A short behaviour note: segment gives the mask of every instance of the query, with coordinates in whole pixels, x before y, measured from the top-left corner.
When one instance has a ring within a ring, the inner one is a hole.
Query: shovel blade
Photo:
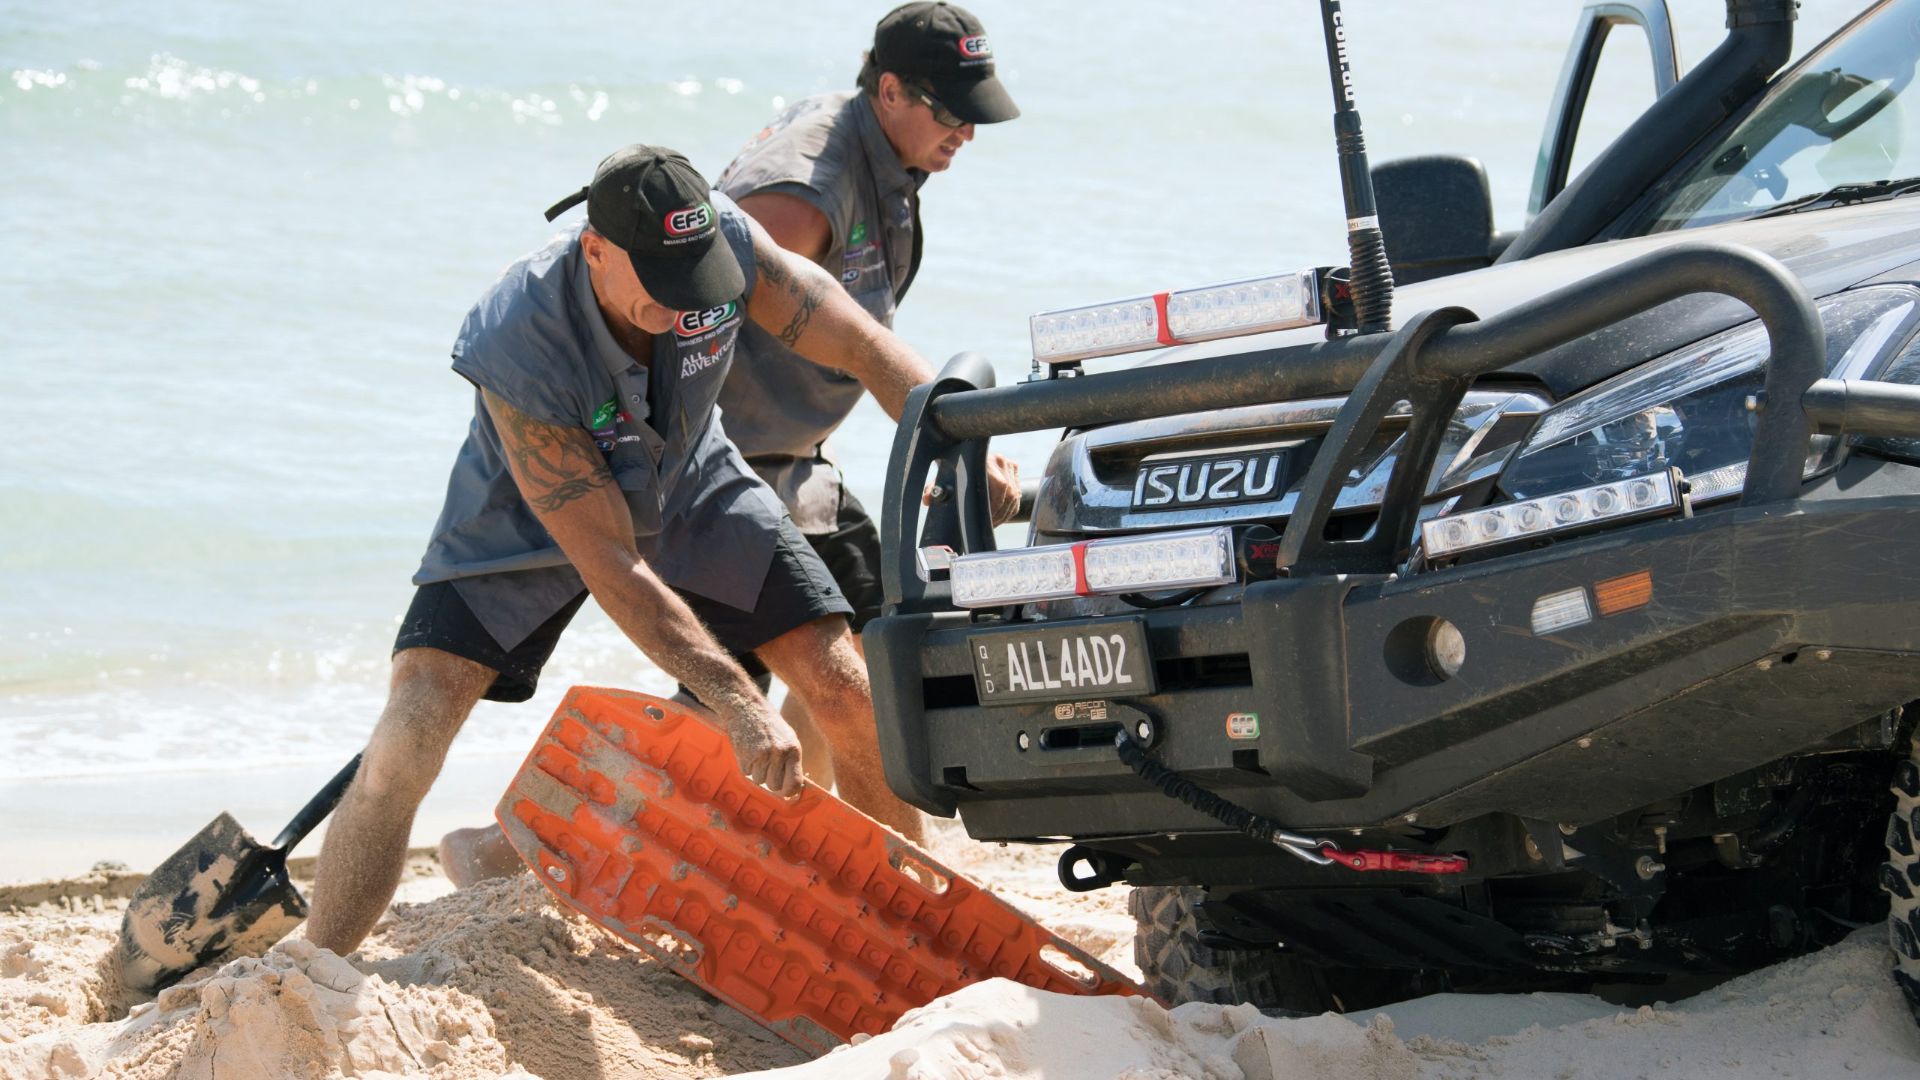
[[[199,967],[229,955],[252,955],[264,951],[307,918],[307,902],[287,877],[284,850],[266,847],[255,840],[224,811],[157,868],[131,898],[123,923],[117,958],[122,984],[129,990],[152,995]]]

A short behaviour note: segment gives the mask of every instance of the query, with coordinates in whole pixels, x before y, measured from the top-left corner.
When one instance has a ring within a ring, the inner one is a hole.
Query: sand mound
[[[0,918],[0,1079],[61,1080],[80,1077],[209,1080],[431,1076],[449,1080],[534,1076],[550,1080],[641,1080],[724,1075],[804,1061],[805,1056],[597,927],[555,906],[529,875],[414,904],[398,904],[359,953],[345,960],[295,936],[267,953],[196,973],[119,1019],[98,968],[115,940],[123,904],[59,901]]]
[[[780,1080],[1058,1080],[1063,1077],[1126,1080],[1453,1080],[1470,1077],[1557,1077],[1596,1080],[1683,1077],[1693,1080],[1737,1080],[1762,1075],[1822,1080],[1840,1077],[1909,1080],[1920,1073],[1920,1038],[1888,976],[1884,928],[1874,926],[1830,949],[1759,972],[1677,1005],[1622,1010],[1582,995],[1440,996],[1403,1004],[1369,1016],[1272,1019],[1247,1006],[1184,1005],[1169,1011],[1139,999],[1059,997],[1001,980],[975,985],[903,1017],[893,1031],[798,1067],[759,1075]]]
[[[1079,1077],[1133,1080],[1414,1080],[1418,1067],[1415,1055],[1392,1034],[1392,1023],[1382,1016],[1365,1027],[1335,1015],[1273,1022],[1251,1006],[1184,1005],[1171,1011],[1145,999],[1065,997],[997,979],[974,985],[904,1016],[893,1031],[799,1067],[754,1075],[774,1080],[968,1080]]]
[[[168,989],[123,1020],[43,1033],[0,1049],[0,1076],[54,1079],[99,1076],[194,1080],[252,1080],[263,1077],[378,1077],[398,1075],[486,1077],[511,1074],[487,1008],[469,994],[449,988],[398,985],[375,975],[366,975],[333,954],[295,938],[281,943],[263,957],[238,959],[206,977]]]
[[[0,929],[0,1013],[0,1047],[51,1028],[82,1025],[106,1018],[114,1006],[94,969],[117,935],[118,918],[85,904],[79,912],[46,910],[9,917]]]
[[[511,1058],[547,1080],[625,1076],[645,1077],[718,1076],[803,1061],[806,1057],[617,938],[555,904],[530,874],[484,884],[428,904],[401,909],[357,955],[362,967],[402,984],[440,985],[463,990],[486,1003],[500,1041]]]

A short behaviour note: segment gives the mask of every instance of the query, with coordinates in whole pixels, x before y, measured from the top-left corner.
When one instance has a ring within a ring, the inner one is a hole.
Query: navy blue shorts
[[[868,622],[880,615],[884,597],[880,578],[882,558],[878,528],[861,503],[843,483],[834,531],[822,534],[807,534],[806,539],[825,564],[834,581],[853,609],[850,621],[852,632],[859,634]]]
[[[713,634],[718,643],[754,673],[765,669],[751,657],[754,650],[789,631],[824,616],[853,613],[824,563],[789,518],[783,518],[770,567],[754,610],[744,610],[690,592],[675,590]],[[499,673],[484,698],[517,703],[533,697],[539,676],[564,630],[589,595],[584,589],[510,650],[501,647],[451,582],[438,582],[418,587],[395,642],[394,651],[427,646],[467,658]]]

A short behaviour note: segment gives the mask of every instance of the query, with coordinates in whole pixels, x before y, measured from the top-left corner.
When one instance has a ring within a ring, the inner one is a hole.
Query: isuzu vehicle
[[[883,514],[888,612],[865,632],[889,782],[902,798],[987,840],[1062,843],[1065,888],[1132,883],[1141,967],[1161,995],[1296,1009],[1359,1008],[1438,989],[1572,987],[1726,976],[1800,953],[1886,919],[1899,983],[1920,1016],[1920,774],[1910,702],[1920,698],[1920,197],[1920,0],[1879,1],[1791,67],[1792,0],[1726,0],[1727,38],[1680,79],[1660,0],[1611,0],[1585,9],[1556,95],[1525,229],[1495,232],[1484,173],[1468,158],[1417,158],[1348,177],[1350,230],[1379,229],[1387,257],[1221,285],[1180,288],[1033,317],[1034,378],[998,387],[985,360],[963,354],[911,398],[893,449]],[[1588,88],[1613,30],[1632,22],[1648,34],[1658,98],[1642,117],[1569,180]],[[994,435],[1061,429],[1035,498],[1025,546],[997,549],[985,502],[984,458]],[[1327,26],[1338,108],[1352,96],[1336,9]],[[1342,152],[1363,151],[1357,118],[1335,113]],[[1133,352],[1142,362],[1089,374],[1086,360]]]

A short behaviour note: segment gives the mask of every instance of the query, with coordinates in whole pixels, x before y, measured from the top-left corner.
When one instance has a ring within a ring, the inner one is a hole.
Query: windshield
[[[1844,185],[1920,177],[1920,91],[1910,90],[1920,52],[1920,0],[1893,0],[1841,33],[1774,86],[1750,114],[1673,181],[1642,216],[1640,232],[1657,232],[1706,225],[1751,215]]]

